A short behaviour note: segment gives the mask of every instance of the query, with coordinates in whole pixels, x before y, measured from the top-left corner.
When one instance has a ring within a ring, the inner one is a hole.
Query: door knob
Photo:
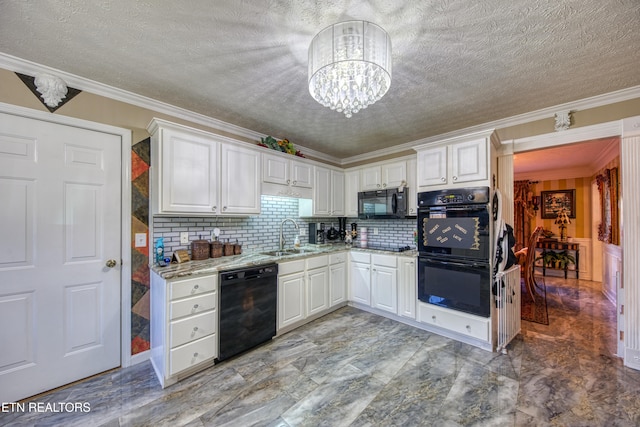
[[[115,267],[117,265],[117,261],[113,259],[108,259],[106,263],[106,267],[111,268]]]

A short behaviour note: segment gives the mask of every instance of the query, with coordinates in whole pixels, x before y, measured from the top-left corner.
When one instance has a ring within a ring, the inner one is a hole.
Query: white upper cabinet
[[[360,170],[353,170],[345,173],[345,216],[350,217],[358,217],[358,194],[360,187]]]
[[[492,130],[453,139],[445,142],[416,147],[417,155],[417,180],[418,188],[429,189],[463,186],[473,182],[479,185],[489,185],[490,156],[492,152],[492,143],[499,144]]]
[[[289,196],[292,197],[311,197],[311,190],[313,187],[313,166],[304,162],[293,159],[288,159],[283,155],[262,153],[262,163],[263,171],[262,175],[263,189],[264,194]]]
[[[301,200],[299,204],[299,214],[301,217],[310,216],[344,216],[345,212],[345,178],[344,173],[336,170],[315,166],[314,169],[314,179],[313,198],[311,202],[312,209],[309,209],[309,204]]]
[[[390,188],[395,188],[406,185],[407,175],[407,165],[406,161],[385,163],[381,165],[363,168],[361,171],[361,191],[366,191]]]
[[[228,138],[154,118],[147,128],[152,136],[151,159],[152,165],[151,188],[152,210],[153,214],[164,215],[186,214],[197,215],[246,215],[260,213],[261,175],[260,152]]]
[[[259,214],[261,210],[260,195],[261,197],[260,174],[261,170],[260,153],[253,149],[227,143],[223,143],[221,147],[221,205],[221,214]]]
[[[154,122],[150,126],[152,137],[151,157],[152,165],[151,192],[153,213],[158,214],[166,213],[173,214],[191,213],[212,215],[218,213],[218,183],[219,143],[205,133],[185,128],[176,128],[165,122]]]

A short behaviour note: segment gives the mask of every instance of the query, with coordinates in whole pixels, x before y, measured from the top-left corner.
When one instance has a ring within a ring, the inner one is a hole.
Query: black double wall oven
[[[490,200],[488,187],[472,187],[459,189],[423,192],[418,194],[418,297],[420,301],[484,317],[490,317],[491,303],[490,287],[491,283],[490,258],[491,249],[490,228]]]

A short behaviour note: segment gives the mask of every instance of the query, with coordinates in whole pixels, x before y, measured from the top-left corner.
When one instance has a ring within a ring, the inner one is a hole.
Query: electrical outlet
[[[378,228],[374,228],[373,230],[373,234],[376,235],[380,234],[379,233],[379,229]]]
[[[147,244],[146,233],[135,233],[135,247],[146,247]]]
[[[303,227],[301,228],[300,229],[299,235],[302,236],[306,236],[307,232],[305,228]]]
[[[181,232],[180,235],[180,244],[188,244],[189,242],[189,233],[187,232]]]

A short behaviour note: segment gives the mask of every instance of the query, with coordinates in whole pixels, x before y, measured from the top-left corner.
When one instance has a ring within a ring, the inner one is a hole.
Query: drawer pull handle
[[[197,283],[195,286],[194,284],[194,289],[197,289],[195,290],[199,289],[199,285]]]
[[[196,309],[200,306],[198,304],[194,304],[193,308]]]
[[[196,351],[193,355],[194,358],[197,358],[198,357],[198,353]]]
[[[436,316],[434,314],[432,317],[433,322],[434,321],[436,320]]]
[[[194,332],[197,332],[198,331],[198,327],[196,325],[193,329]]]
[[[466,325],[466,328],[469,332],[471,329],[470,325]]]

